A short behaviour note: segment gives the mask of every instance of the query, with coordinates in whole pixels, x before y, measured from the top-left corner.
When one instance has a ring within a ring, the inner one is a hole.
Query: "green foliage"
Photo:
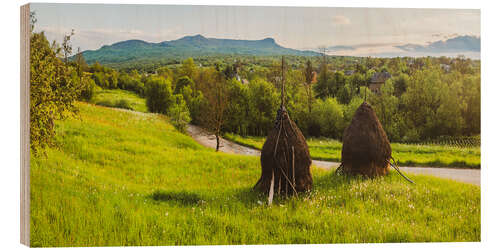
[[[184,99],[186,103],[189,110],[189,112],[191,116],[191,122],[195,124],[200,124],[200,120],[202,109],[202,105],[203,105],[205,101],[203,95],[201,91],[193,91],[190,86],[186,86],[182,88],[180,92]]]
[[[367,100],[374,108],[388,136],[391,141],[412,142],[425,141],[443,136],[480,135],[480,61],[472,61],[467,59],[433,58],[390,58],[310,57],[287,56],[285,104],[291,116],[305,135],[312,136],[333,136],[323,133],[333,127],[321,129],[320,120],[324,119],[316,116],[319,112],[313,114],[312,107],[317,99],[335,98],[344,113],[344,124],[336,129],[334,138],[339,138],[340,131],[348,125],[359,100]],[[209,87],[218,81],[216,71],[224,76],[224,84],[227,84],[227,99],[229,104],[225,107],[223,131],[237,133],[244,135],[266,135],[276,112],[272,95],[279,94],[281,87],[281,70],[280,57],[272,56],[220,56],[188,58],[167,64],[137,65],[137,69],[118,72],[108,67],[96,63],[89,68],[96,85],[106,89],[118,88],[135,92],[140,96],[146,96],[146,83],[151,77],[160,78],[172,83],[171,94],[181,94],[190,112],[193,124],[203,125],[203,108],[213,88]],[[380,93],[373,93],[367,89],[375,72],[389,71],[393,76],[382,85]],[[252,84],[263,80],[269,84],[270,94],[264,92],[259,84]],[[441,67],[442,63],[449,65],[454,64],[451,71],[444,71]],[[315,62],[319,67],[316,82],[314,78]],[[343,74],[349,70],[355,70],[347,74]]]
[[[173,101],[172,95],[171,84],[170,82],[162,78],[156,77],[150,77],[146,80],[145,84],[146,104],[150,112],[157,113],[167,114],[168,109],[172,105]]]
[[[398,115],[399,99],[394,96],[394,86],[393,82],[390,78],[386,83],[382,85],[379,95],[370,95],[368,100],[372,104],[376,114],[384,129],[387,135],[391,141],[400,141],[402,136],[402,129],[404,128],[404,124],[401,117],[399,113]]]
[[[394,94],[396,97],[400,97],[402,94],[406,92],[408,85],[408,84],[410,80],[409,76],[403,73],[404,74],[401,74],[397,77],[394,80]]]
[[[191,121],[191,119],[188,107],[184,99],[183,95],[179,94],[177,94],[173,96],[174,101],[173,102],[173,103],[169,108],[167,113],[173,126],[177,129],[182,132],[185,132],[187,124]]]
[[[314,190],[290,199],[275,198],[275,205],[270,207],[265,204],[266,196],[250,190],[260,175],[259,158],[212,152],[198,144],[188,136],[180,133],[171,126],[162,115],[113,110],[79,103],[80,118],[57,122],[57,133],[62,146],[59,150],[49,149],[46,157],[31,155],[31,213],[30,242],[33,247],[82,247],[86,246],[254,244],[331,243],[378,242],[481,241],[481,187],[420,175],[409,175],[418,185],[410,185],[395,173],[377,179],[346,178],[333,175],[331,171],[326,171],[313,167]]]
[[[121,99],[116,103],[116,107],[119,108],[131,110],[133,109],[130,103],[125,99]]]
[[[174,64],[189,57],[233,57],[239,55],[252,57],[257,56],[275,56],[288,55],[300,57],[305,56],[317,56],[318,53],[310,51],[303,51],[286,48],[278,45],[274,40],[269,38],[258,41],[242,40],[207,38],[198,36],[187,36],[177,40],[153,43],[137,40],[122,41],[111,45],[106,45],[96,50],[88,51],[84,51],[83,55],[88,63],[100,62],[104,64],[110,64],[132,68],[140,66],[158,65],[162,63],[167,63]],[[192,75],[187,74],[192,78]]]
[[[279,106],[280,100],[279,95],[277,91],[272,84],[262,79],[257,79],[249,82],[249,89],[250,107],[248,110],[248,118],[251,122],[248,129],[252,134],[259,135],[263,135],[267,133],[271,126],[273,126],[277,110]]]
[[[129,91],[121,90],[117,89],[115,90],[100,90],[96,91],[94,98],[89,102],[102,106],[113,107],[129,109],[141,112],[148,112],[145,100],[141,98],[136,94]],[[121,101],[123,104],[119,104]],[[125,102],[128,104],[124,104]]]
[[[327,65],[323,63],[321,66],[319,76],[317,82],[314,86],[314,90],[317,98],[321,98],[322,99],[327,97],[331,97],[334,92],[334,90],[330,80],[333,77],[327,68]]]
[[[193,58],[189,57],[191,58],[188,58],[184,61],[183,62],[179,70],[180,71],[179,74],[181,76],[185,76],[189,78],[187,79],[192,79],[195,77],[196,77],[197,68],[194,62]]]
[[[225,131],[231,131],[240,134],[245,135],[249,135],[249,127],[252,122],[250,117],[248,116],[251,110],[250,103],[250,92],[248,85],[245,85],[233,78],[228,82],[229,88],[229,99],[231,103],[227,109],[227,114],[228,119],[224,126]]]
[[[339,90],[337,94],[339,102],[342,104],[348,104],[351,100],[353,92],[350,84],[344,84]]]
[[[73,102],[80,97],[81,88],[80,84],[72,79],[71,74],[71,69],[65,66],[56,56],[56,54],[52,49],[43,32],[40,33],[32,33],[30,39],[30,148],[36,152],[41,149],[54,145],[54,138],[56,134],[55,127],[55,121],[63,119],[75,113],[76,109]]]
[[[312,122],[318,125],[320,129],[320,134],[332,138],[341,138],[344,126],[344,122],[343,111],[342,106],[338,103],[336,99],[332,98],[327,98],[324,100],[318,100],[313,104],[312,111]]]
[[[480,73],[475,75],[466,76],[462,81],[462,87],[461,85],[462,92],[461,96],[463,101],[462,104],[462,114],[464,121],[464,135],[473,135],[480,134],[481,128],[481,84]]]
[[[91,77],[87,76],[83,76],[81,79],[82,82],[80,84],[82,85],[81,98],[82,100],[89,101],[94,97],[97,87],[94,81]]]
[[[183,76],[179,78],[176,83],[175,86],[174,94],[176,94],[180,93],[181,89],[182,89],[187,86],[189,86],[191,89],[194,88],[194,83],[189,76]]]

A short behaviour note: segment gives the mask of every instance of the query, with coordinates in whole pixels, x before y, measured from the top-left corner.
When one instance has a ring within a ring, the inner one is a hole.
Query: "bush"
[[[313,124],[319,125],[321,135],[326,136],[332,138],[340,138],[342,134],[343,130],[345,126],[342,105],[339,104],[335,98],[327,98],[324,100],[317,100],[313,105],[311,115],[311,120],[314,120]]]
[[[172,124],[175,128],[181,132],[185,132],[187,124],[191,121],[189,110],[183,97],[181,94],[177,94],[173,96],[174,101],[172,105],[170,107],[168,111],[168,115],[170,118]]]
[[[97,105],[108,107],[114,107],[114,105],[112,101],[108,100],[102,100],[97,102],[96,101],[96,105]]]
[[[131,110],[133,109],[129,101],[125,99],[120,99],[117,103],[116,101],[115,107],[118,108],[126,109]]]
[[[86,101],[90,101],[93,97],[95,93],[96,89],[96,85],[93,79],[89,77],[85,76],[82,79],[82,85],[81,99]]]
[[[146,92],[145,90],[146,104],[149,111],[153,113],[159,113],[166,114],[169,108],[173,101],[171,89],[171,85],[170,81],[163,79],[165,78],[148,77],[145,82],[145,86]]]
[[[134,110],[133,109],[129,101],[125,99],[121,99],[115,102],[105,99],[107,100],[101,100],[95,103],[97,105],[114,108],[118,108],[130,110]]]

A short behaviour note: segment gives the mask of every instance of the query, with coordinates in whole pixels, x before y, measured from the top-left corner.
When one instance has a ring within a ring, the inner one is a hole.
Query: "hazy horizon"
[[[407,44],[425,46],[438,41],[442,41],[459,36],[469,36],[480,37],[480,11],[464,9],[413,9],[367,8],[301,7],[198,6],[184,5],[124,5],[102,4],[60,4],[32,3],[32,11],[36,12],[37,21],[35,31],[45,31],[47,39],[61,41],[64,34],[69,34],[73,28],[76,35],[71,39],[75,50],[78,46],[83,50],[95,50],[103,46],[126,40],[138,39],[149,42],[158,42],[174,40],[187,36],[199,34],[208,38],[259,40],[269,37],[275,39],[276,43],[284,47],[305,50],[316,50],[319,46],[341,48],[334,50],[330,50],[328,54],[359,56],[438,56],[443,55],[450,56],[462,54],[472,58],[480,58],[480,51],[455,51],[439,53],[422,51],[418,52],[406,51],[396,47]]]

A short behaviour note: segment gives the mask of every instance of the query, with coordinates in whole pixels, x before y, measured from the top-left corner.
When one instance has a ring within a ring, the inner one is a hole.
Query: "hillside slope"
[[[79,102],[79,117],[57,123],[57,139],[60,146],[41,155],[31,157],[31,234],[32,246],[89,246],[233,244],[298,243],[439,241],[480,241],[480,187],[429,177],[411,175],[418,185],[410,185],[395,174],[374,180],[345,179],[313,167],[314,188],[312,192],[287,200],[275,199],[275,205],[269,207],[265,204],[266,196],[250,191],[260,175],[259,158],[216,153],[199,145],[188,136],[177,132],[164,116],[109,108]]]
[[[167,41],[156,43],[150,43],[139,40],[130,40],[118,42],[114,44],[104,46],[97,50],[89,50],[82,52],[87,63],[91,64],[97,61],[102,64],[115,63],[121,63],[134,61],[172,58],[179,59],[189,57],[226,54],[229,55],[254,55],[259,56],[278,55],[314,56],[320,54],[316,52],[297,50],[283,47],[277,44],[274,39],[270,38],[259,40],[243,40],[227,39],[207,38],[199,35],[193,36],[186,36],[177,40]]]

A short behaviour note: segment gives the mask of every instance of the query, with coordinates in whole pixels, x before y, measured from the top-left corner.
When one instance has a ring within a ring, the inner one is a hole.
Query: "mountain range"
[[[426,45],[410,44],[401,45],[396,47],[405,51],[410,52],[421,52],[434,53],[457,52],[480,52],[481,42],[480,37],[470,36],[465,35],[463,36],[459,36],[446,40],[433,42]]]
[[[128,40],[115,43],[111,45],[106,45],[96,50],[87,50],[82,53],[87,63],[91,64],[97,61],[102,64],[115,63],[122,63],[135,61],[161,59],[162,58],[171,58],[178,59],[187,57],[217,55],[223,54],[228,55],[256,55],[260,56],[275,55],[317,56],[322,54],[313,51],[292,49],[283,47],[277,44],[273,38],[267,38],[260,40],[243,40],[227,39],[207,38],[201,35],[195,35],[193,36],[186,36],[176,40],[167,41],[156,43],[152,43],[140,40]]]

